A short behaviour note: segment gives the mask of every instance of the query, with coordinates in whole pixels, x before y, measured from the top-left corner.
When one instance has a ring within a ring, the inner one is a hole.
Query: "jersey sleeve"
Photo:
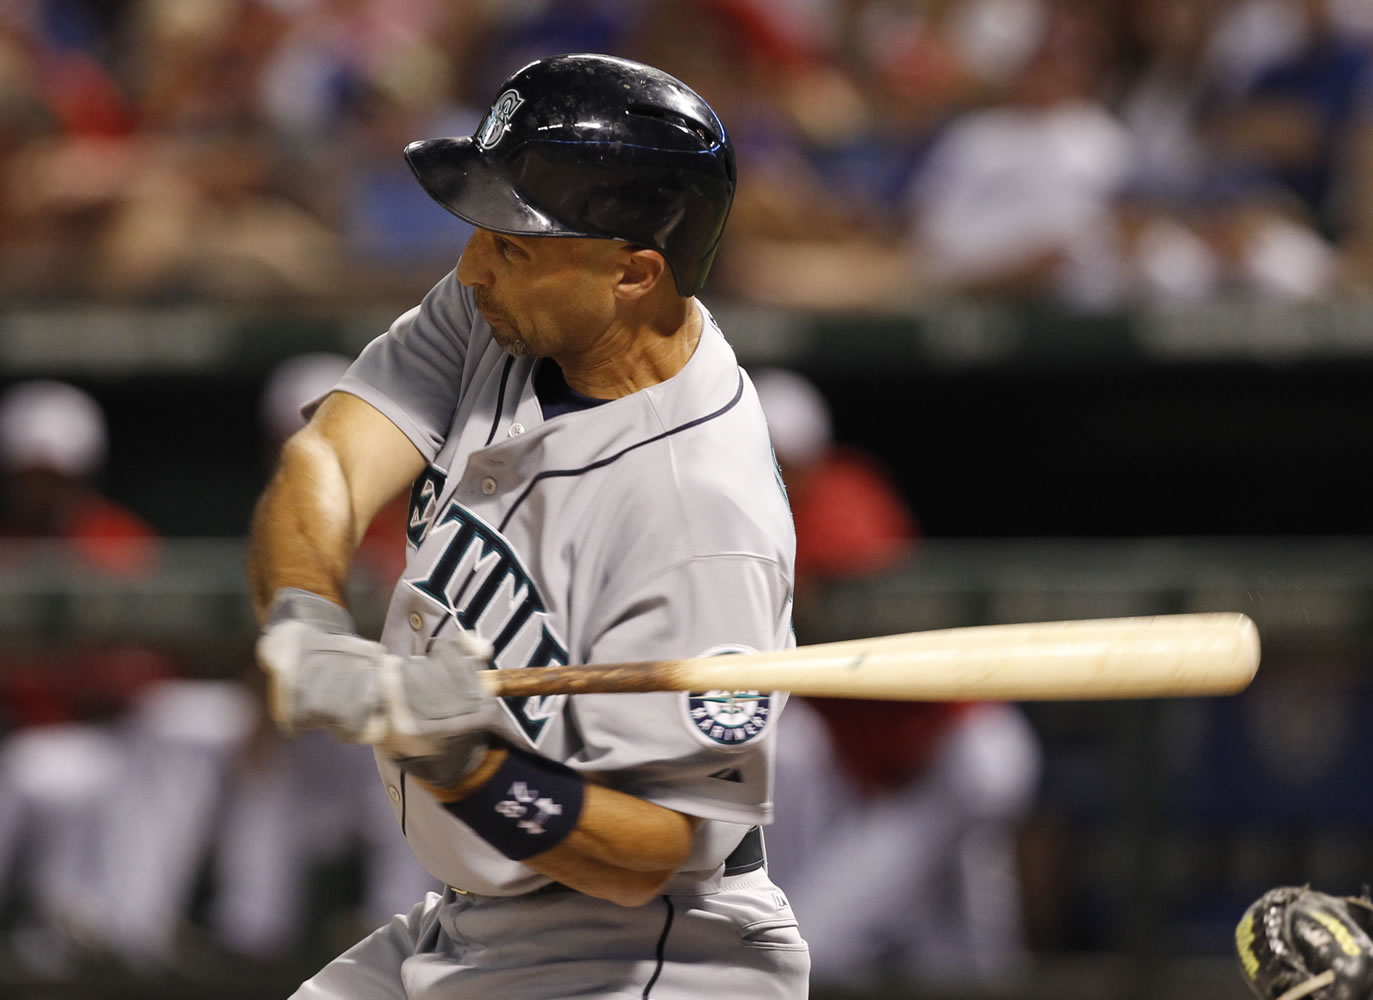
[[[390,419],[432,463],[450,430],[455,413],[473,319],[473,304],[453,272],[449,272],[417,305],[394,321],[389,330],[367,345],[334,389],[362,398]]]
[[[784,696],[776,692],[717,692],[577,695],[569,705],[583,747],[571,765],[601,774],[619,790],[691,815],[742,824],[770,822],[775,723]],[[587,662],[618,662],[754,651],[791,646],[789,583],[782,566],[754,555],[729,554],[689,558],[635,588],[606,611],[587,651]]]

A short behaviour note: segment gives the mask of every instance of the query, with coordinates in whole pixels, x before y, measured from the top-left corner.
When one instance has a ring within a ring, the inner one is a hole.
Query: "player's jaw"
[[[511,316],[496,304],[489,289],[482,286],[476,286],[473,290],[474,304],[492,329],[492,337],[503,350],[516,357],[528,356],[534,353],[532,347],[522,334]]]

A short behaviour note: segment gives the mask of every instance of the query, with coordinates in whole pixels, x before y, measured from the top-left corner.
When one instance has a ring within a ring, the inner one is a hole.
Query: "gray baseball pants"
[[[808,995],[809,953],[787,901],[762,869],[659,896],[641,907],[627,908],[560,887],[515,897],[478,896],[447,889],[442,895],[431,893],[408,913],[399,915],[326,966],[293,995],[298,1000],[562,1000],[566,998],[646,998],[661,1000],[803,1000]]]

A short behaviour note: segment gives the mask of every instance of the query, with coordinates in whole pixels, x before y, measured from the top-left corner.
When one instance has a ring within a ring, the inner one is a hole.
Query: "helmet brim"
[[[454,215],[480,228],[511,234],[581,236],[523,199],[507,177],[484,157],[471,137],[448,137],[422,140],[410,143],[405,149],[405,157],[420,184],[433,199]]]

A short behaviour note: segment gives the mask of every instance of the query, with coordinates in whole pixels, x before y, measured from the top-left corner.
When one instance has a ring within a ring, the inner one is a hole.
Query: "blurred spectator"
[[[1176,0],[1132,0],[1123,6],[1123,54],[1114,67],[1115,105],[1130,136],[1131,159],[1127,182],[1100,225],[1083,230],[1069,248],[1063,270],[1062,297],[1073,305],[1091,307],[1196,303],[1226,291],[1298,298],[1327,291],[1333,278],[1333,257],[1304,226],[1299,214],[1278,215],[1274,204],[1232,172],[1216,173],[1216,154],[1205,127],[1210,116],[1236,98],[1257,72],[1261,61],[1286,45],[1287,26],[1271,3]],[[1252,266],[1253,258],[1277,255],[1301,257],[1290,281],[1265,266]]]
[[[964,987],[1009,985],[1023,971],[1024,947],[1016,843],[1017,824],[1031,803],[1039,773],[1039,744],[1019,710],[999,704],[877,702],[839,699],[792,699],[780,731],[775,822],[767,831],[770,869],[808,930],[816,986],[873,987],[889,976]],[[797,535],[795,619],[801,641],[811,641],[818,600],[825,586],[890,570],[913,555],[916,536],[914,517],[871,459],[833,444],[827,405],[815,386],[795,373],[769,369],[753,372],[795,518]]]
[[[416,136],[471,134],[491,94],[479,94],[482,110],[466,106],[465,90],[475,73],[476,55],[488,41],[490,13],[480,9],[459,11],[430,3],[391,4],[374,2],[306,4],[266,58],[257,89],[262,112],[283,144],[295,152],[293,188],[318,209],[338,241],[347,295],[404,294],[426,285],[455,261],[463,239],[452,218],[434,217],[431,200],[416,186],[401,152]],[[450,22],[462,18],[460,34],[450,29]]]
[[[13,385],[0,400],[0,465],[5,473],[3,518],[0,522],[0,538],[57,538],[71,540],[74,552],[94,566],[107,571],[133,573],[149,568],[157,556],[158,545],[152,528],[135,514],[102,495],[94,485],[107,457],[108,437],[104,414],[92,396],[70,384],[40,380]]]
[[[1181,199],[1195,187],[1207,170],[1209,153],[1202,121],[1222,100],[1231,99],[1240,87],[1233,80],[1234,71],[1224,67],[1215,47],[1224,4],[1184,0],[1134,0],[1126,5],[1126,56],[1116,68],[1117,105],[1120,118],[1131,133],[1133,148],[1132,187]]]
[[[1342,28],[1332,9],[1332,0],[1298,0],[1301,22],[1300,42],[1295,51],[1275,61],[1260,73],[1242,102],[1214,117],[1210,128],[1222,151],[1239,163],[1263,167],[1299,199],[1324,235],[1337,240],[1347,236],[1349,222],[1360,214],[1360,207],[1347,200],[1362,192],[1347,185],[1354,130],[1368,128],[1373,107],[1373,52],[1365,40],[1354,37]]]
[[[1195,229],[1188,197],[1142,190],[1123,191],[1099,225],[1081,233],[1068,249],[1060,291],[1063,302],[1079,308],[1096,309],[1126,306],[1195,304],[1215,295],[1221,280],[1221,265],[1205,239]]]
[[[354,96],[344,144],[336,150],[342,154],[337,209],[339,230],[352,278],[378,293],[400,294],[415,286],[417,271],[431,281],[455,263],[471,227],[466,222],[431,210],[433,202],[415,181],[401,152],[416,136],[472,134],[480,122],[481,111],[435,102],[425,80],[426,75],[447,72],[438,52],[422,50],[412,54],[402,75],[368,84]]]
[[[1228,296],[1283,301],[1310,301],[1333,293],[1343,281],[1335,249],[1318,235],[1293,197],[1263,178],[1242,174],[1218,174],[1198,181],[1191,190],[1180,194],[1130,190],[1117,199],[1104,225],[1079,235],[1066,255],[1061,294],[1064,303],[1090,308],[1150,305],[1187,305]]]
[[[112,642],[53,644],[41,636],[15,636],[0,651],[0,844],[0,894],[20,916],[13,931],[18,959],[37,972],[62,972],[81,952],[74,942],[86,904],[102,878],[109,815],[128,776],[125,722],[176,673],[177,663],[152,649]],[[100,405],[85,391],[58,381],[34,381],[12,385],[0,398],[0,473],[4,473],[0,542],[47,542],[62,548],[0,546],[0,559],[37,567],[72,560],[80,570],[117,581],[135,577],[153,568],[160,552],[153,530],[136,515],[98,492],[96,482],[108,453],[108,432]]]
[[[1111,48],[1102,26],[1086,6],[1057,5],[1048,12],[1034,53],[1014,79],[1006,104],[970,113],[954,121],[937,141],[913,186],[912,244],[919,266],[932,286],[948,292],[1054,296],[1060,290],[1073,241],[1107,223],[1110,206],[1127,181],[1132,151],[1128,134],[1099,98]]]
[[[728,231],[709,289],[762,302],[834,308],[872,304],[877,290],[903,295],[907,266],[892,250],[895,236],[882,209],[882,190],[901,187],[919,137],[903,126],[878,136],[874,108],[855,72],[843,63],[829,32],[831,24],[800,0],[781,5],[745,0],[660,0],[642,14],[628,43],[634,55],[681,77],[713,104],[735,143],[740,173]],[[679,44],[688,35],[693,45]]]
[[[1217,76],[1226,93],[1237,94],[1245,92],[1266,68],[1289,57],[1301,47],[1303,28],[1300,0],[1206,0],[1215,10],[1209,47]]]
[[[1201,187],[1194,213],[1194,227],[1209,248],[1217,265],[1215,293],[1297,301],[1315,299],[1332,293],[1339,280],[1339,267],[1334,249],[1316,232],[1305,209],[1290,192],[1264,178],[1241,174],[1215,177]]]

